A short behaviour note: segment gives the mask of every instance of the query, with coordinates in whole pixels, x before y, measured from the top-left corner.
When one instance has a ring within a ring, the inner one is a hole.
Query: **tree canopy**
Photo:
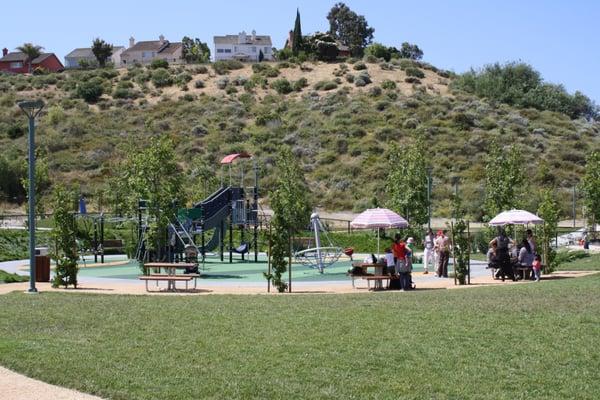
[[[296,56],[303,48],[303,40],[301,26],[301,21],[299,11],[297,8],[297,13],[295,21],[292,39],[292,53]]]
[[[388,207],[404,216],[410,223],[421,225],[427,223],[428,217],[427,178],[427,167],[425,157],[426,152],[423,140],[419,137],[415,137],[411,143],[402,146],[402,148],[395,143],[391,143],[388,159],[388,173],[385,186],[388,198],[387,203]]]
[[[349,47],[353,56],[362,56],[365,47],[372,42],[374,30],[375,29],[369,26],[364,16],[357,14],[346,5],[341,2],[334,5],[327,16],[330,26],[329,33],[343,44]]]
[[[513,145],[505,151],[495,140],[490,143],[488,150],[488,155],[485,166],[485,206],[487,215],[490,219],[500,212],[508,209],[517,208],[519,202],[520,188],[523,183],[525,178],[523,170],[521,166],[521,153],[517,147]]]
[[[209,61],[211,53],[207,43],[203,42],[199,38],[192,39],[186,36],[182,40],[182,56],[184,60],[188,63],[204,63]]]
[[[586,211],[588,218],[588,223],[592,225],[600,222],[600,151],[592,151],[587,157],[586,161],[585,172],[580,185],[583,194]]]
[[[398,52],[399,57],[409,59],[418,60],[422,59],[423,55],[423,51],[415,44],[411,44],[407,42],[403,42],[399,51]]]
[[[107,60],[112,56],[113,52],[113,45],[106,42],[100,38],[96,38],[92,44],[92,51],[97,60],[100,67],[105,67]]]
[[[40,56],[43,49],[43,46],[35,45],[31,43],[25,43],[17,48],[16,49],[23,53],[27,55],[28,68],[28,72],[31,73],[32,71],[32,61],[36,58]]]

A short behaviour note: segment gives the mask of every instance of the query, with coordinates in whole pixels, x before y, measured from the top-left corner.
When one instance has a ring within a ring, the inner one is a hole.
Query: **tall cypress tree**
[[[300,18],[299,9],[297,9],[297,13],[293,32],[292,53],[296,56],[302,48],[302,41],[301,22]]]

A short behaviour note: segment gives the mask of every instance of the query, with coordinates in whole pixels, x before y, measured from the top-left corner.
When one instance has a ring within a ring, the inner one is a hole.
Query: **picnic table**
[[[146,281],[146,289],[148,292],[148,281],[155,281],[158,286],[158,281],[167,281],[167,290],[171,291],[175,291],[176,287],[175,285],[177,281],[182,281],[186,282],[186,290],[188,286],[188,282],[194,279],[194,288],[196,288],[196,280],[200,275],[196,273],[192,274],[177,274],[176,269],[190,269],[196,267],[196,263],[178,263],[156,262],[152,262],[150,263],[145,263],[144,267],[158,270],[158,272],[147,275],[139,276],[139,279]],[[164,267],[165,274],[160,273]]]
[[[370,289],[370,281],[374,279],[374,289],[383,289],[383,280],[390,278],[383,274],[386,268],[386,263],[369,263],[355,262],[357,263],[352,263],[352,267],[357,267],[363,270],[362,278],[367,280],[368,285]],[[352,286],[355,287],[354,280],[357,275],[352,274]],[[368,268],[373,268],[374,270],[372,275],[368,274]]]

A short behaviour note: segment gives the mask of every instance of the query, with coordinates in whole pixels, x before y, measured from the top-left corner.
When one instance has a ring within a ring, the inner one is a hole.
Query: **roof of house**
[[[12,52],[1,58],[0,57],[0,62],[12,62],[16,61],[27,62],[27,54],[20,52]],[[54,55],[54,53],[43,53],[39,56],[32,60],[32,64],[36,64],[40,63],[47,58]]]
[[[65,58],[90,58],[94,57],[94,55],[91,48],[77,48],[65,56]],[[113,46],[113,53],[114,53],[119,50],[125,48],[122,46]]]
[[[271,37],[268,35],[255,35],[253,40],[253,36],[246,34],[246,41],[242,44],[261,45],[268,46],[272,46]],[[232,45],[239,44],[239,35],[226,35],[224,36],[214,36],[213,40],[215,45],[220,44],[230,44]]]
[[[170,54],[175,52],[182,45],[180,42],[172,43],[167,40],[161,41],[157,40],[155,41],[141,41],[136,43],[131,47],[125,50],[123,54],[134,51],[154,51],[158,53],[165,53]]]

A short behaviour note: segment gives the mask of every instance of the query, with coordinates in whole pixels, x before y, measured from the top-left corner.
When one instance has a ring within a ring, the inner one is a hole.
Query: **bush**
[[[205,85],[204,81],[200,80],[196,80],[194,83],[194,87],[198,89],[206,87],[205,86]]]
[[[337,83],[333,81],[319,81],[313,86],[315,90],[323,90],[325,91],[332,90],[338,87]]]
[[[391,49],[379,43],[373,43],[365,48],[365,55],[373,57],[376,59],[383,59],[386,61],[390,61],[391,57]]]
[[[189,73],[185,72],[180,74],[176,76],[176,83],[179,85],[184,85],[188,83],[192,80],[192,76]]]
[[[367,68],[366,64],[363,62],[358,62],[354,64],[353,67],[354,70],[366,70]]]
[[[213,63],[212,66],[215,72],[219,75],[223,75],[228,74],[232,70],[242,69],[245,65],[239,61],[235,60],[221,60]]]
[[[229,78],[225,77],[224,77],[220,79],[219,79],[216,84],[217,88],[224,90],[228,86],[229,82]]]
[[[363,72],[356,77],[354,83],[357,87],[362,87],[367,85],[371,83],[372,82],[369,74],[365,72]]]
[[[294,82],[293,85],[293,89],[298,92],[302,91],[303,88],[308,86],[308,82],[306,78],[305,77],[301,77],[301,78]]]
[[[370,88],[368,92],[370,96],[375,97],[377,97],[381,95],[382,94],[382,90],[381,87],[377,86],[374,86]]]
[[[416,84],[420,84],[421,82],[418,78],[414,77],[408,77],[403,80],[407,83]]]
[[[171,75],[167,69],[161,68],[157,68],[152,74],[151,79],[154,86],[158,88],[170,86],[173,84],[173,79]]]
[[[23,136],[26,132],[26,128],[20,124],[14,123],[8,127],[7,132],[7,136],[11,139],[16,139]]]
[[[410,68],[406,68],[405,72],[408,77],[412,77],[421,78],[419,79],[425,78],[425,75],[423,71],[422,71],[418,68],[412,67],[408,67]]]
[[[206,74],[208,73],[208,69],[206,66],[202,65],[194,68],[191,70],[196,74]]]
[[[290,93],[294,90],[291,83],[286,79],[277,79],[271,83],[271,88],[273,88],[277,93],[282,94],[286,94]]]
[[[152,61],[149,67],[155,70],[161,68],[167,69],[169,68],[169,64],[166,60],[160,59],[156,59]]]
[[[103,86],[103,82],[102,78],[96,77],[88,80],[77,84],[76,93],[77,97],[84,99],[88,103],[93,103],[97,101],[102,95],[104,90]]]
[[[354,82],[355,78],[356,77],[352,74],[349,73],[345,75],[345,78],[347,82],[352,83]]]
[[[247,80],[248,79],[242,76],[239,76],[234,79],[233,79],[232,83],[236,86],[244,86]]]
[[[385,80],[381,83],[381,87],[386,90],[392,90],[396,89],[396,84],[394,81],[390,80]]]

